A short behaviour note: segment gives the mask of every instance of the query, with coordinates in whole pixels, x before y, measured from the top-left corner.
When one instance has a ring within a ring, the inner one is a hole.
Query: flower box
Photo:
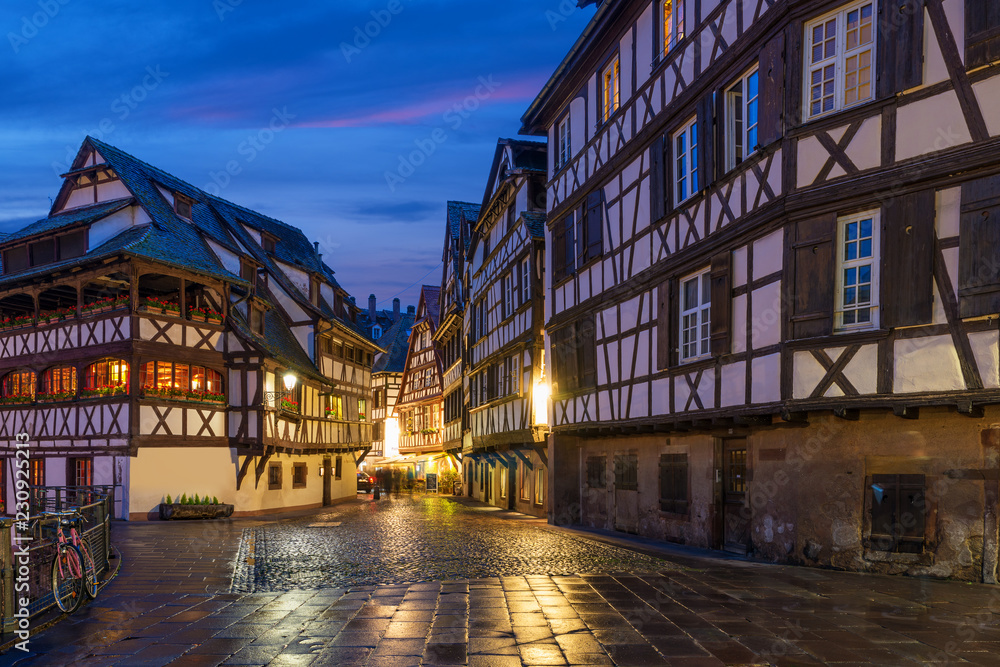
[[[190,314],[190,320],[200,322],[205,322],[206,318],[204,314],[199,312],[193,311]]]
[[[234,504],[200,504],[196,505],[175,503],[169,504],[162,502],[159,506],[160,520],[203,519],[211,519],[228,518],[234,513]]]

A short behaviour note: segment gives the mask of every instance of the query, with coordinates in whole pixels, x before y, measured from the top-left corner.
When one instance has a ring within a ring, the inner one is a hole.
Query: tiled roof
[[[464,213],[465,220],[474,222],[478,219],[480,210],[480,205],[466,202],[448,201],[447,204],[449,228],[452,238],[456,240],[460,238],[461,226],[462,217]]]
[[[8,235],[0,240],[0,242],[7,243],[37,235],[51,232],[63,228],[89,223],[118,211],[134,203],[133,198],[127,197],[61,213],[35,222],[19,230]]]
[[[424,303],[427,314],[431,320],[434,329],[436,329],[439,323],[439,305],[440,287],[436,286],[422,285],[421,299]]]
[[[520,213],[525,225],[532,237],[540,239],[544,239],[546,220],[546,213],[538,211],[528,211]]]
[[[401,313],[400,317],[383,335],[377,342],[379,346],[386,350],[375,362],[372,371],[374,373],[383,372],[400,373],[404,372],[408,346],[409,333],[412,328],[414,316],[406,313]]]
[[[510,145],[514,161],[512,168],[533,171],[540,173],[547,173],[547,143],[520,139],[507,138],[500,140],[500,145]]]

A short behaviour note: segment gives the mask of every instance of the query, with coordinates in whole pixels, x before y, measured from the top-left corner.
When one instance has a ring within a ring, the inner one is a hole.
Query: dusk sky
[[[79,0],[11,0],[0,5],[0,26],[5,34],[0,50],[0,135],[4,147],[0,161],[0,232],[9,232],[46,215],[66,167],[88,133],[221,197],[301,228],[316,242],[342,285],[364,305],[372,291],[386,309],[395,295],[415,306],[421,283],[439,284],[446,200],[481,201],[497,138],[516,136],[521,116],[578,36],[595,9],[575,9],[575,0],[515,0],[499,3],[446,0],[338,0],[334,3],[252,2],[248,0],[188,0],[86,3]],[[412,173],[400,164],[419,148],[424,148]]]

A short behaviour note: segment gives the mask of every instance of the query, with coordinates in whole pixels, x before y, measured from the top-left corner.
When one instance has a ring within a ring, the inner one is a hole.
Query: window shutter
[[[699,101],[697,113],[698,133],[699,186],[703,190],[713,184],[715,180],[715,124],[714,117],[715,103],[713,93],[708,93]]]
[[[785,42],[783,34],[778,34],[765,45],[759,56],[759,92],[758,139],[760,147],[765,147],[782,138],[784,129],[784,72]],[[747,147],[748,151],[753,147]]]
[[[795,339],[831,335],[833,330],[835,272],[835,251],[836,213],[831,213],[822,216],[793,223],[790,228],[791,262],[792,277],[788,282],[788,289],[793,292],[789,301],[791,309],[791,337]]]
[[[890,328],[928,324],[932,321],[935,223],[935,190],[926,190],[894,198],[884,210],[882,218],[882,252],[883,256],[882,289],[880,304],[882,324]]]
[[[580,320],[576,325],[576,338],[575,343],[580,367],[578,387],[592,388],[596,386],[596,347],[595,324],[592,316]]]
[[[878,41],[878,51],[877,98],[883,98],[893,96],[898,93],[921,84],[923,68],[924,0],[898,0],[894,2],[881,2]]]
[[[671,331],[669,311],[670,307],[669,292],[669,282],[660,283],[658,290],[657,329],[657,370],[664,370],[670,366],[670,351],[673,331]]]
[[[727,174],[729,165],[728,164],[727,146],[729,126],[726,105],[727,95],[725,89],[720,89],[717,93],[715,99],[715,115],[716,123],[715,146],[715,180],[719,180]]]
[[[87,235],[87,230],[80,230],[59,237],[59,259],[67,259],[81,256],[86,253]]]
[[[974,69],[988,64],[1000,58],[1000,5],[994,0],[966,0],[965,5],[966,44],[965,63],[966,69]]]
[[[587,220],[586,218],[587,208],[586,204],[581,204],[576,210],[574,218],[576,223],[575,228],[575,233],[573,237],[575,253],[574,255],[574,263],[572,267],[572,272],[576,271],[585,263],[586,257],[586,232]],[[570,255],[569,244],[567,247],[567,254]],[[568,236],[571,232],[567,231]]]
[[[730,353],[731,303],[730,270],[731,255],[728,251],[714,256],[711,261],[710,279],[711,283],[711,305],[710,309],[711,327],[711,351],[713,355],[718,356]]]
[[[661,219],[666,214],[665,196],[665,187],[666,181],[664,165],[664,139],[662,135],[654,140],[650,148],[650,206],[651,222],[655,222]]]
[[[15,273],[26,270],[29,266],[28,253],[27,246],[21,246],[4,251],[3,255],[4,273],[8,274]]]
[[[962,188],[962,199],[959,247],[959,285],[960,317],[964,318],[988,315],[1000,312],[1000,263],[996,258],[997,249],[1000,245],[1000,174],[963,183]]]
[[[589,194],[587,200],[585,247],[583,255],[585,261],[600,256],[603,250],[603,221],[604,217],[603,196],[603,190],[599,189]]]

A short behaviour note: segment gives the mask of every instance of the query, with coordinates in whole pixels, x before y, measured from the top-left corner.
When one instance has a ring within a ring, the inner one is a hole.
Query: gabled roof
[[[15,232],[9,234],[0,239],[4,244],[38,235],[47,234],[55,231],[84,225],[110,215],[131,205],[135,202],[134,198],[127,197],[79,209],[75,209],[51,216],[28,225]]]
[[[547,145],[541,142],[518,139],[502,139],[498,140],[485,191],[480,210],[480,214],[483,218],[490,213],[490,206],[502,185],[507,179],[516,174],[536,174],[544,176],[547,174]]]
[[[539,211],[526,211],[521,214],[522,219],[531,236],[537,239],[544,239],[546,222],[546,213]]]
[[[399,319],[378,339],[377,344],[387,351],[374,362],[372,373],[386,372],[395,373],[401,373],[405,370],[405,366],[409,343],[409,335],[414,322],[414,316],[403,312]]]
[[[449,232],[457,248],[459,239],[461,239],[461,226],[463,222],[470,222],[475,223],[479,216],[480,210],[480,205],[466,202],[447,201]]]
[[[436,286],[424,285],[423,284],[419,304],[417,308],[417,315],[420,316],[420,313],[425,313],[424,317],[417,320],[418,322],[428,318],[432,325],[432,332],[436,329],[439,323],[439,306],[440,288]]]

